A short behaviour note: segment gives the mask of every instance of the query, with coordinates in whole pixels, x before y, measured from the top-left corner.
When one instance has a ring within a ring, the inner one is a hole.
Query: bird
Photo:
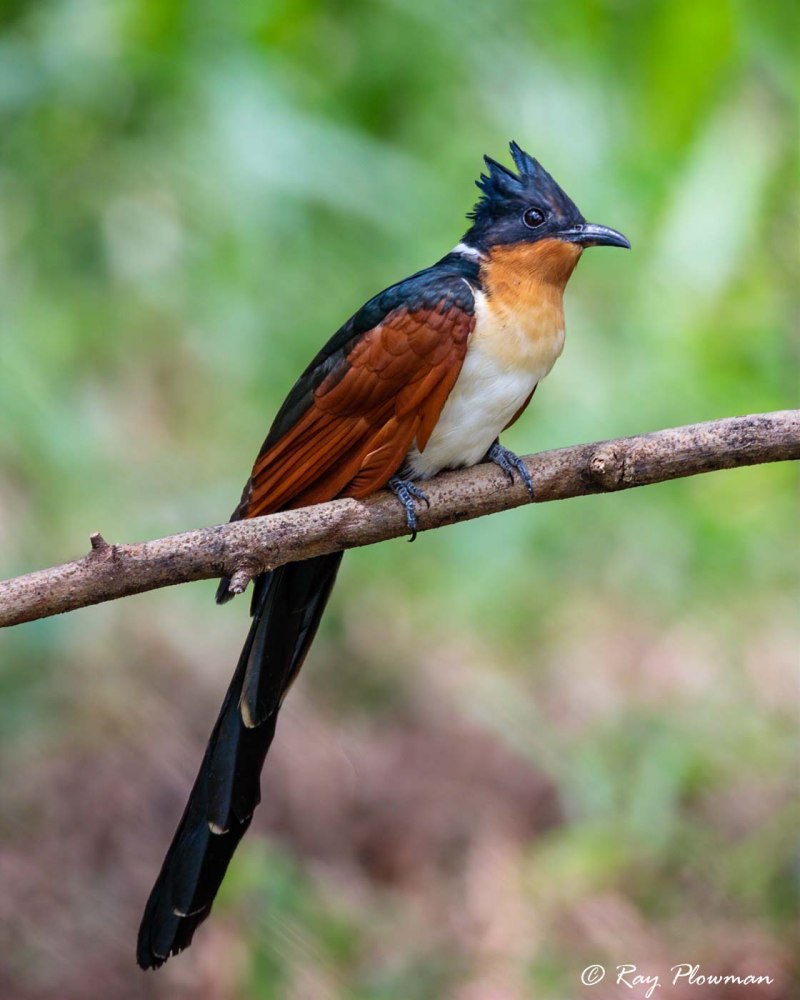
[[[434,264],[381,291],[362,306],[323,347],[300,376],[274,419],[231,520],[250,518],[345,497],[361,498],[387,488],[403,506],[411,539],[416,535],[418,505],[429,502],[421,483],[442,471],[489,461],[499,466],[512,484],[518,476],[533,497],[534,485],[523,461],[499,442],[500,434],[518,419],[564,349],[564,289],[584,249],[599,246],[631,247],[626,237],[612,228],[587,222],[575,204],[536,159],[510,142],[514,170],[485,155],[485,170],[476,182],[481,196],[468,216],[469,228],[455,247]],[[274,736],[280,708],[308,653],[343,559],[341,551],[281,566],[254,579],[250,628],[185,809],[145,908],[138,936],[137,961],[142,969],[156,968],[191,944],[196,928],[207,917],[233,855],[260,801],[261,770]],[[227,576],[220,581],[216,601],[225,604],[239,588]]]

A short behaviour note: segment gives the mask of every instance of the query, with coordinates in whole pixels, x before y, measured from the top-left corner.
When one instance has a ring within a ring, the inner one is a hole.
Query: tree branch
[[[0,628],[153,589],[228,574],[239,593],[256,574],[288,562],[385,540],[406,534],[404,512],[394,497],[383,491],[363,501],[345,499],[254,519],[209,527],[138,544],[110,544],[98,533],[91,536],[91,550],[83,559],[0,582]],[[529,456],[525,460],[536,486],[536,503],[625,489],[722,469],[800,458],[800,409],[719,420],[621,439],[575,446]],[[509,486],[505,477],[495,466],[485,465],[441,475],[425,485],[431,508],[418,511],[420,532],[519,506],[530,501],[523,485]]]

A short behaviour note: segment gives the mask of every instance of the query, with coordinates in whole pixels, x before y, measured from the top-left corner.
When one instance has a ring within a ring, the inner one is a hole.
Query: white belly
[[[492,444],[527,399],[539,381],[550,371],[563,346],[563,329],[545,349],[538,345],[536,350],[511,352],[506,349],[498,352],[495,331],[487,332],[488,316],[481,302],[476,302],[477,320],[460,373],[423,453],[413,446],[407,457],[407,469],[412,477],[430,478],[442,469],[469,466],[480,462]],[[516,330],[504,330],[504,347],[517,335]]]

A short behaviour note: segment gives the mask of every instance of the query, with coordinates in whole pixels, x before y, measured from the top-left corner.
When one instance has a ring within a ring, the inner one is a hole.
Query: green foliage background
[[[797,995],[797,581],[796,472],[776,465],[514,512],[349,555],[320,639],[290,700],[264,785],[264,815],[234,863],[214,915],[189,953],[152,978],[131,965],[136,921],[188,788],[245,628],[246,602],[215,612],[212,583],[145,596],[16,629],[0,639],[1,866],[0,981],[4,997],[169,997],[545,998],[581,995],[580,970],[591,961],[667,969],[680,960],[775,975],[770,998]],[[797,4],[720,0],[589,0],[579,3],[386,0],[211,3],[6,0],[0,15],[0,566],[3,577],[79,555],[93,529],[116,541],[153,537],[226,518],[277,406],[318,346],[374,291],[434,260],[460,238],[484,151],[502,159],[510,137],[542,159],[591,219],[623,230],[633,252],[587,252],[567,292],[567,351],[506,443],[522,452],[796,404],[797,344],[788,333],[798,308]],[[520,820],[520,792],[496,802],[496,755],[508,755],[549,803]],[[384,817],[367,839],[381,863],[364,862],[362,824]],[[393,852],[410,843],[421,852],[399,872]],[[415,831],[437,813],[436,836],[419,845]],[[387,768],[373,788],[365,776],[377,759]]]

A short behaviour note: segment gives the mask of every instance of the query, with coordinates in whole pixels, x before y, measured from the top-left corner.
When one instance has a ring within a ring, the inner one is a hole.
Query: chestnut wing
[[[236,516],[249,517],[320,502],[340,496],[363,497],[383,487],[400,468],[413,442],[423,451],[459,373],[475,321],[472,289],[460,275],[434,276],[425,272],[371,300],[333,339],[302,376],[282,408],[257,460]]]

